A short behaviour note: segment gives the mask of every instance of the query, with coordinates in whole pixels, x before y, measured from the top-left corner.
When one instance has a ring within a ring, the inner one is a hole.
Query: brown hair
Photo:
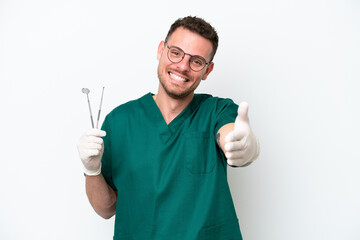
[[[177,19],[171,26],[169,30],[165,39],[165,43],[177,28],[182,27],[198,34],[207,39],[211,42],[213,47],[212,54],[210,62],[212,61],[214,57],[217,50],[218,44],[219,39],[216,31],[210,24],[201,18],[189,16],[186,17]]]

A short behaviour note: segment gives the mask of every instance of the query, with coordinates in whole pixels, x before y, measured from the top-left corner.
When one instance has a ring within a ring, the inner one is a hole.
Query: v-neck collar
[[[195,95],[191,101],[180,114],[178,114],[168,125],[166,122],[162,115],[162,114],[155,101],[153,98],[153,94],[150,92],[143,96],[140,100],[143,104],[147,113],[148,113],[149,117],[157,127],[160,135],[165,144],[177,130],[182,123],[186,120],[188,116],[190,116],[197,106],[198,104]]]

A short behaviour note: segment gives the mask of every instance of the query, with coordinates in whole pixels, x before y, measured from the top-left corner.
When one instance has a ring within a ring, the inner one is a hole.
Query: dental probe
[[[101,111],[103,98],[104,91],[104,87],[103,86],[102,92],[100,104],[97,118],[96,128],[98,128],[98,125]]]

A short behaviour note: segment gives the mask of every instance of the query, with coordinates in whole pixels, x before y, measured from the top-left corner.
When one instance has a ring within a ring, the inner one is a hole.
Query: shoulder
[[[216,110],[220,110],[227,107],[237,107],[237,106],[232,99],[213,96],[209,94],[195,94],[194,96],[196,101],[200,108],[204,108]]]
[[[138,110],[142,108],[142,103],[144,100],[144,99],[149,97],[150,93],[149,93],[137,99],[133,100],[131,100],[116,107],[105,117],[109,120],[110,118],[111,120],[115,119],[117,120],[122,119],[122,118],[131,116],[140,111]]]

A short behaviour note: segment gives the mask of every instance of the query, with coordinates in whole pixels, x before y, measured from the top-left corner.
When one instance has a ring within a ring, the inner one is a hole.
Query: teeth
[[[184,82],[186,81],[186,79],[176,75],[172,73],[170,73],[170,75],[173,79]]]

